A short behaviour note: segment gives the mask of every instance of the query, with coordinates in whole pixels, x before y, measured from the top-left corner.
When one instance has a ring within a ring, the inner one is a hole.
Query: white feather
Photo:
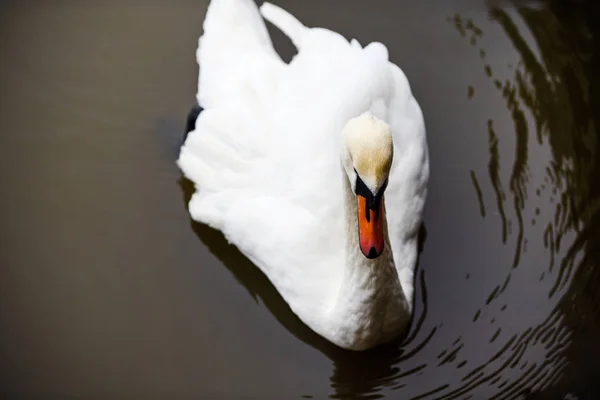
[[[261,6],[262,15],[289,36],[299,52],[287,66],[276,54],[258,9],[252,0],[211,0],[197,54],[200,69],[197,99],[204,109],[182,148],[178,163],[185,176],[195,183],[197,190],[188,206],[192,218],[218,229],[264,272],[296,314],[315,331],[340,346],[351,349],[364,349],[389,340],[405,329],[412,311],[413,275],[417,254],[417,237],[427,190],[429,164],[423,115],[400,68],[389,62],[387,49],[382,43],[372,43],[363,48],[355,39],[350,43],[338,33],[322,28],[308,28],[287,12],[269,3]],[[343,211],[352,199],[348,197],[348,179],[341,166],[342,130],[348,121],[367,112],[386,122],[392,130],[394,155],[385,198],[388,231],[394,260],[392,278],[385,264],[392,256],[369,260],[349,244],[357,224]]]

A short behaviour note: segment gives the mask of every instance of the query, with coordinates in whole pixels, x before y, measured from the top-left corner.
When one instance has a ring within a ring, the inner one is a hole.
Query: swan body
[[[323,28],[308,28],[283,9],[266,2],[259,9],[252,0],[211,0],[196,55],[200,67],[197,100],[202,109],[184,143],[177,162],[184,175],[197,187],[188,205],[191,218],[219,230],[268,277],[295,314],[314,331],[342,348],[361,351],[394,339],[407,328],[413,309],[413,273],[417,258],[417,242],[427,190],[429,163],[423,114],[401,69],[389,61],[387,49],[382,43],[372,43],[363,48],[355,39],[350,42],[337,33]],[[299,51],[288,65],[273,50],[263,17],[285,32]]]

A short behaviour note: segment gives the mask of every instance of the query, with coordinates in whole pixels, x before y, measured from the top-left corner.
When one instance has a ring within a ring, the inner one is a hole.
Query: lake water
[[[361,353],[344,352],[315,335],[295,317],[263,275],[216,231],[191,222],[185,204],[192,190],[175,165],[187,113],[194,100],[197,75],[195,51],[206,7],[206,1],[33,1],[4,1],[0,6],[0,173],[2,188],[0,215],[0,368],[5,398],[57,397],[98,398],[266,398],[519,399],[594,399],[600,386],[600,161],[599,157],[600,73],[597,14],[593,1],[544,4],[465,0],[323,1],[277,0],[309,26],[325,26],[362,42],[382,41],[388,46],[391,59],[405,71],[425,115],[431,157],[431,178],[425,216],[426,233],[417,274],[415,316],[406,341]],[[277,49],[287,61],[295,53],[290,43],[272,29]]]

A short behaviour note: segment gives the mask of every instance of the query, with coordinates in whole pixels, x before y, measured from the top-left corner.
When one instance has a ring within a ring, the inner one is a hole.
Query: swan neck
[[[345,182],[346,256],[339,288],[333,307],[328,315],[328,321],[336,327],[336,334],[339,344],[343,347],[356,350],[368,348],[377,343],[386,342],[397,336],[405,327],[409,319],[409,312],[405,298],[393,260],[387,229],[387,225],[384,221],[384,250],[380,256],[374,259],[369,259],[363,255],[359,245],[356,198],[347,179],[344,175]]]

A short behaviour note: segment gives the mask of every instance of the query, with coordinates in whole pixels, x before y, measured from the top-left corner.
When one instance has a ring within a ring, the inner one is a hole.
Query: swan
[[[407,329],[413,312],[414,270],[417,258],[417,244],[429,178],[429,158],[423,114],[400,67],[389,61],[387,48],[377,41],[364,47],[355,39],[349,41],[339,34],[324,28],[308,28],[286,10],[265,1],[259,8],[252,0],[212,0],[208,7],[196,54],[199,70],[197,104],[177,160],[178,168],[196,187],[187,208],[192,219],[218,230],[267,276],[294,313],[312,330],[341,348],[360,351],[391,341]],[[299,53],[287,64],[275,52],[265,24],[266,19],[289,37]]]

